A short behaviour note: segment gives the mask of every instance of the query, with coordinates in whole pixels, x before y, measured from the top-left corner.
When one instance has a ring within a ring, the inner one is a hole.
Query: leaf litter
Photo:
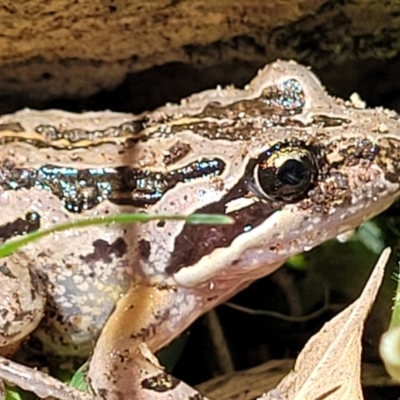
[[[361,341],[364,323],[374,302],[383,279],[385,267],[390,255],[390,249],[386,248],[382,253],[363,291],[358,299],[322,327],[320,331],[310,339],[298,357],[292,371],[275,388],[262,396],[257,400],[363,400],[361,381],[361,358],[362,346]]]

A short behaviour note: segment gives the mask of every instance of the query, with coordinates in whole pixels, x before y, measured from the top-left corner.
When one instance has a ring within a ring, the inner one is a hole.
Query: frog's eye
[[[251,186],[258,194],[267,199],[289,203],[294,203],[306,197],[309,190],[315,185],[318,175],[317,163],[315,155],[311,148],[302,144],[294,145],[285,143],[283,144],[277,144],[262,154],[257,160],[253,170],[253,176],[251,180]]]

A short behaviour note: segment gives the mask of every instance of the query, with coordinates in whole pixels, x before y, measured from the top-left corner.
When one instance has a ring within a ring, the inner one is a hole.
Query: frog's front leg
[[[20,255],[19,257],[12,255],[0,261],[0,286],[1,290],[0,297],[0,355],[7,356],[11,355],[19,345],[21,341],[29,335],[38,325],[43,317],[45,304],[46,300],[41,281],[29,267],[29,261]]]
[[[0,268],[0,378],[10,383],[34,392],[41,397],[56,396],[62,391],[61,397],[65,400],[86,400],[79,392],[69,388],[47,375],[33,369],[15,363],[4,357],[11,355],[25,338],[38,326],[43,317],[46,298],[41,280],[29,267],[29,261],[21,253],[18,257],[12,255],[2,260]],[[4,399],[4,386],[0,380],[0,399]]]
[[[184,289],[166,285],[154,284],[134,285],[118,302],[115,310],[105,326],[97,343],[90,364],[88,378],[90,385],[97,397],[107,400],[137,399],[148,400],[203,398],[193,389],[166,373],[156,360],[152,353],[170,341],[189,324],[184,317],[188,309],[192,315],[193,310],[200,299],[194,294]]]

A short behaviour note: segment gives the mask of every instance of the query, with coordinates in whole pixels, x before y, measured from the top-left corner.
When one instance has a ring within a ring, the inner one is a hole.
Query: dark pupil
[[[306,169],[304,163],[294,159],[292,159],[285,162],[279,169],[277,173],[277,177],[280,182],[285,185],[297,185],[302,182],[305,177]]]
[[[289,158],[278,168],[261,162],[257,171],[258,189],[264,196],[270,199],[290,203],[296,202],[305,198],[312,185],[314,184],[317,176],[317,171],[315,166],[309,156],[305,156],[300,159],[293,158]],[[257,193],[257,186],[255,190]]]

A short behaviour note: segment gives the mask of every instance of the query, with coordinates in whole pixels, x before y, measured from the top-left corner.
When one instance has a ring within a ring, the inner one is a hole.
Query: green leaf
[[[11,387],[7,387],[6,390],[6,395],[5,400],[21,400],[23,399],[22,394],[18,388],[14,387],[10,388]]]
[[[86,383],[84,375],[85,375],[85,371],[87,368],[87,363],[85,363],[75,372],[70,382],[70,386],[71,386],[79,390],[87,393],[88,391],[88,387]]]
[[[385,247],[385,243],[382,232],[378,225],[373,221],[367,221],[360,226],[357,230],[355,235],[357,240],[364,244],[367,248],[369,250],[375,254],[380,254]]]
[[[397,286],[395,294],[393,301],[394,301],[391,318],[389,330],[395,327],[400,325],[400,278],[399,280],[400,274],[400,264],[398,265],[397,280]]]

